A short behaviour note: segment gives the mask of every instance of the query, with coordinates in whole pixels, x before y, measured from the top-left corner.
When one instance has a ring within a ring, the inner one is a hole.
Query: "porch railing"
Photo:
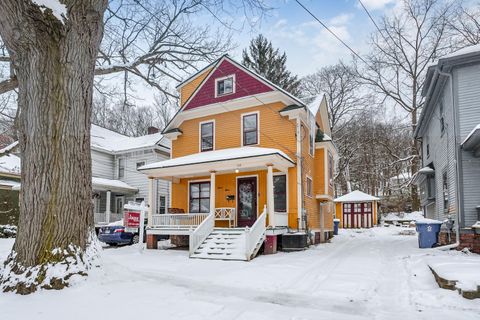
[[[190,213],[186,214],[157,214],[152,216],[152,228],[186,229],[190,228],[195,229],[208,217],[209,213]]]
[[[203,221],[194,231],[189,237],[189,255],[192,255],[205,240],[213,231],[215,222],[213,214],[209,214]]]
[[[214,217],[215,215],[215,220],[226,221],[230,222],[229,223],[229,227],[236,226],[237,223],[236,218],[236,212],[235,208],[229,207],[222,207],[218,208],[215,208]]]
[[[260,245],[259,244],[265,237],[266,227],[266,223],[267,211],[265,206],[262,214],[258,217],[256,221],[251,228],[246,228],[245,236],[246,246],[245,245],[246,251],[246,258],[248,262],[255,254],[255,251],[259,249]]]
[[[94,215],[94,224],[97,225],[102,225],[107,224],[107,213],[105,212],[95,212]],[[123,214],[111,213],[110,214],[109,222],[115,222],[120,220],[123,219]]]

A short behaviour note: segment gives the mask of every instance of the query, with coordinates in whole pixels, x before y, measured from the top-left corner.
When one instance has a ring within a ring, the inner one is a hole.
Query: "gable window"
[[[447,171],[446,171],[444,172],[443,173],[442,179],[443,191],[443,203],[444,213],[448,213],[449,202],[448,185],[448,178]]]
[[[329,182],[330,186],[333,186],[334,170],[334,165],[333,156],[331,152],[329,150],[328,155],[328,163],[329,169],[328,167],[329,173]]]
[[[140,167],[145,165],[147,163],[144,161],[138,161],[140,162],[136,162],[136,167],[137,171],[139,167],[140,169]]]
[[[214,149],[214,122],[212,121],[210,122],[201,123],[200,128],[200,133],[201,139],[200,143],[201,147],[201,151],[210,151]]]
[[[254,113],[252,114],[244,115],[242,119],[243,135],[243,146],[259,144],[258,143],[258,113]]]
[[[124,178],[125,174],[125,159],[123,158],[119,158],[118,161],[118,170],[117,174],[119,179],[122,178]]]
[[[312,178],[307,176],[306,179],[306,193],[308,197],[312,197],[313,195],[313,183]]]
[[[223,77],[225,78],[216,79],[216,97],[229,94],[234,93],[234,77],[232,74],[231,76]]]
[[[189,213],[206,213],[210,212],[210,182],[191,182],[189,188]]]
[[[287,204],[287,194],[286,179],[286,175],[276,175],[273,177],[274,193],[274,211],[277,212],[286,212]]]

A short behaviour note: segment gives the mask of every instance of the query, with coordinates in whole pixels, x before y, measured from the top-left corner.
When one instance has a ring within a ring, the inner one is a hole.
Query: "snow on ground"
[[[93,271],[87,280],[63,291],[44,291],[27,296],[20,296],[13,294],[0,294],[0,308],[3,319],[85,319],[98,318],[125,319],[154,317],[164,319],[320,319],[325,318],[341,320],[346,319],[480,319],[480,304],[478,300],[465,300],[456,292],[439,288],[427,265],[429,258],[460,257],[466,254],[459,252],[447,252],[436,249],[417,249],[417,237],[398,235],[403,228],[391,227],[366,230],[340,230],[340,234],[330,243],[317,246],[303,252],[287,253],[259,257],[250,262],[243,262],[188,259],[188,252],[176,250],[141,250],[137,247],[105,248],[102,256],[103,268]],[[12,239],[0,240],[0,261],[5,258],[13,243]],[[480,261],[480,256],[470,255],[467,257]]]

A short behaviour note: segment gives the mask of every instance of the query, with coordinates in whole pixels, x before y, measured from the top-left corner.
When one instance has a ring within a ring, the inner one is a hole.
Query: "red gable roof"
[[[209,76],[194,95],[187,103],[183,110],[188,110],[215,103],[222,102],[247,96],[273,91],[274,89],[235,65],[226,59],[224,59]],[[218,97],[215,97],[215,79],[224,77],[235,74],[235,91],[234,93]]]

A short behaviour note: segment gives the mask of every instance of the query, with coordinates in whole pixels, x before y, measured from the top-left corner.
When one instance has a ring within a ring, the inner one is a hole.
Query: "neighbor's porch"
[[[294,162],[282,152],[276,149],[245,147],[206,152],[168,160],[146,166],[140,169],[149,175],[149,185],[151,191],[155,179],[166,179],[172,181],[172,207],[167,214],[155,215],[151,209],[148,216],[147,234],[191,235],[205,221],[210,217],[214,220],[214,226],[219,227],[233,228],[238,227],[251,227],[265,209],[267,217],[267,226],[273,230],[287,229],[288,225],[288,182],[289,168],[294,167]]]

